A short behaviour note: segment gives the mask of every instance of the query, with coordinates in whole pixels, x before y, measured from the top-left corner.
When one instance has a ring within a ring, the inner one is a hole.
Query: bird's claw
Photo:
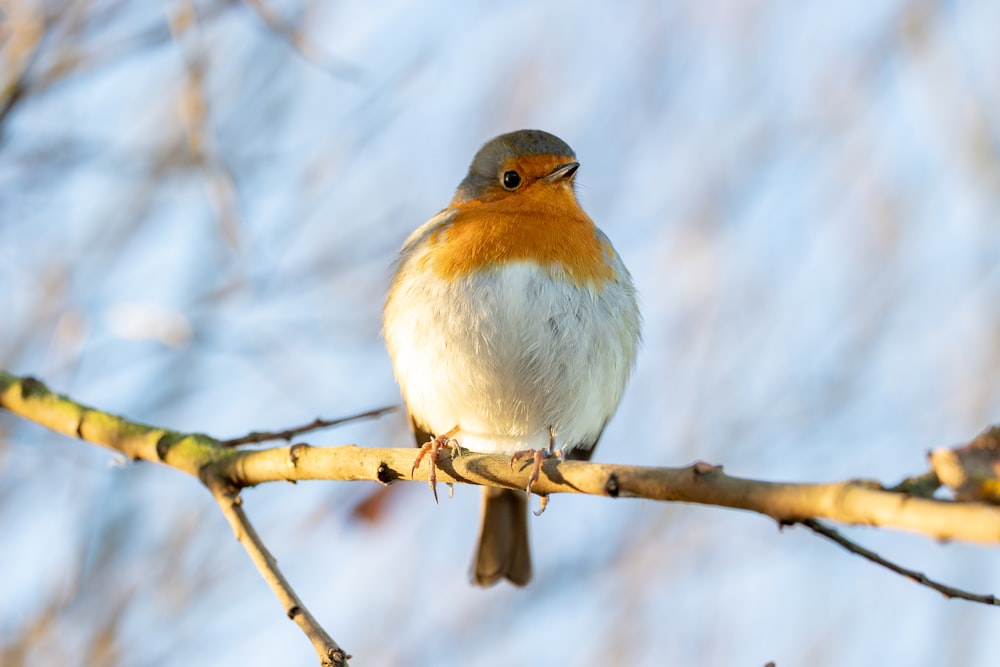
[[[528,449],[516,451],[511,457],[511,469],[513,470],[514,464],[522,458],[531,457],[533,461],[531,475],[530,473],[526,487],[526,493],[530,496],[534,483],[540,478],[540,469],[543,461],[548,458],[558,458],[561,462],[563,459],[563,453],[561,449]],[[539,509],[532,512],[537,516],[543,513],[548,503],[548,496],[544,495],[540,495],[541,499]]]
[[[436,488],[437,478],[436,480],[437,460],[439,451],[444,448],[451,450],[453,458],[461,449],[457,441],[450,436],[455,432],[453,431],[445,435],[437,436],[422,446],[417,456],[411,469],[411,479],[425,456],[429,454],[429,485],[431,489],[436,503],[439,502]]]

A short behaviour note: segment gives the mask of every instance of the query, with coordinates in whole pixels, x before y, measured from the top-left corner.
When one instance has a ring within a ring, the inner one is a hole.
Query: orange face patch
[[[455,206],[457,213],[451,223],[428,239],[439,248],[429,260],[433,271],[445,278],[453,278],[492,266],[521,261],[530,261],[564,271],[576,284],[598,286],[618,276],[607,260],[613,252],[609,245],[598,237],[593,222],[579,206],[569,181],[547,181],[541,178],[566,161],[554,156],[528,156],[513,161],[526,182],[515,192],[507,192],[498,184],[499,191],[482,198]]]

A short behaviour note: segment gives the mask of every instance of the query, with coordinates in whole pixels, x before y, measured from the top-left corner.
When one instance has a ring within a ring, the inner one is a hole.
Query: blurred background
[[[863,477],[890,483],[926,469],[925,452],[971,439],[1000,415],[1000,3],[921,1],[820,3],[732,0],[625,3],[535,2],[246,2],[11,1],[3,3],[0,77],[0,368],[37,377],[74,399],[148,423],[228,437],[337,417],[400,401],[378,330],[391,263],[407,233],[446,205],[479,145],[498,133],[531,126],[554,132],[577,150],[580,201],[624,256],[641,293],[645,343],[623,402],[594,460],[645,465],[723,464],[730,474],[782,481],[824,481]],[[795,665],[993,665],[1000,643],[998,610],[940,597],[797,528],[782,530],[760,516],[713,508],[560,496],[531,524],[536,578],[528,589],[471,587],[467,573],[477,526],[479,489],[461,488],[437,507],[423,484],[399,484],[371,511],[375,484],[314,482],[248,489],[244,506],[305,603],[360,665]],[[113,454],[0,413],[0,665],[310,665],[316,657],[234,539],[208,493],[190,476],[152,464],[125,465]],[[844,532],[892,559],[975,593],[1000,592],[998,550],[859,528]],[[405,416],[396,414],[305,437],[313,445],[409,446]]]

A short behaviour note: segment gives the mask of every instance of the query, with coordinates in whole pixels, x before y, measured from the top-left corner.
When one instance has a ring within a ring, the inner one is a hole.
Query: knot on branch
[[[180,438],[175,434],[169,432],[164,434],[157,440],[156,447],[156,452],[159,462],[165,462],[170,447]]]
[[[289,457],[291,465],[295,467],[299,459],[310,447],[307,443],[297,443],[289,447]]]
[[[47,386],[39,380],[31,376],[27,376],[20,379],[21,395],[22,400],[27,400],[36,396],[43,396],[51,393]]]
[[[720,465],[715,465],[702,461],[697,461],[690,467],[696,476],[706,476],[710,474],[723,471],[723,467]]]
[[[354,657],[346,653],[341,648],[330,648],[327,655],[330,664],[336,667],[340,667],[346,664],[346,661]]]
[[[620,487],[618,478],[616,473],[610,473],[604,487],[605,493],[612,498],[618,498],[620,491]]]
[[[401,475],[384,462],[380,462],[376,472],[376,477],[378,481],[384,485],[388,486],[402,477]]]
[[[932,452],[929,457],[933,471],[941,482],[951,488],[958,500],[969,501],[982,501],[1000,505],[1000,427],[992,427],[981,434],[967,445],[952,449],[938,449]]]
[[[83,430],[85,421],[88,415],[91,411],[91,409],[84,406],[81,408],[77,423],[76,430],[76,436],[82,440],[86,439]]]

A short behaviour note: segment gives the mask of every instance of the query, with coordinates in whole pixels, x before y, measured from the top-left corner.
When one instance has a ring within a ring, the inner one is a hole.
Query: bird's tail
[[[531,580],[531,561],[528,537],[527,497],[524,491],[484,487],[483,494],[481,526],[473,567],[473,581],[480,586],[490,586],[503,577],[520,586],[526,585]]]

